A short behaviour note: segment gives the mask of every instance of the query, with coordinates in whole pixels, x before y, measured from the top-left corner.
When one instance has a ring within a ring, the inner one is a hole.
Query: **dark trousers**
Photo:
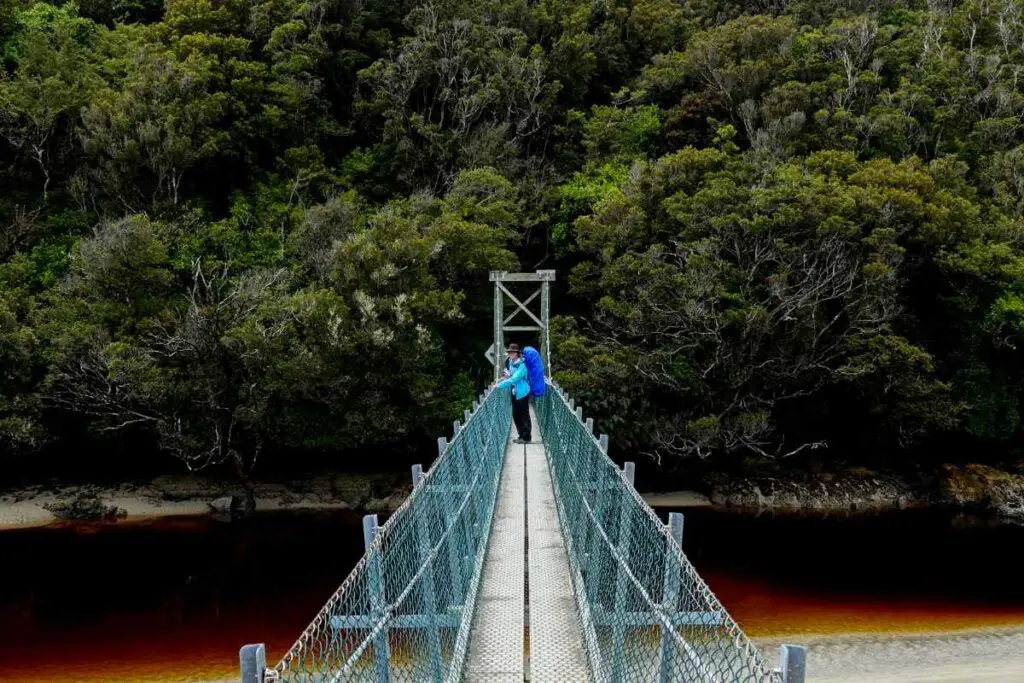
[[[531,441],[531,422],[529,410],[529,402],[530,396],[527,395],[519,399],[512,397],[512,416],[519,438],[527,441]]]

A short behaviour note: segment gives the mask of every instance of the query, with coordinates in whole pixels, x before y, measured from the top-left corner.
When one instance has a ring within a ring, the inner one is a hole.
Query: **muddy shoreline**
[[[790,472],[732,477],[713,473],[691,491],[646,492],[644,496],[653,507],[709,506],[717,509],[745,514],[818,515],[858,515],[909,509],[940,509],[991,516],[1017,522],[1024,522],[1024,465],[997,468],[978,464],[958,466],[947,464],[934,471],[909,475],[874,471],[862,468],[816,473]]]
[[[0,530],[44,526],[63,521],[51,508],[72,503],[81,496],[94,499],[118,510],[119,514],[111,520],[119,523],[174,516],[230,515],[232,501],[237,508],[245,493],[237,483],[208,478],[168,475],[141,482],[130,482],[117,485],[50,484],[18,487],[0,493]],[[256,511],[305,510],[355,510],[373,513],[386,513],[395,510],[412,489],[400,473],[369,474],[346,472],[335,472],[281,482],[257,484],[256,489]]]
[[[907,509],[942,508],[1024,523],[1024,467],[999,469],[975,464],[960,466],[946,465],[935,472],[912,477],[857,468],[834,472],[810,473],[795,472],[735,477],[715,473],[688,490],[642,491],[643,498],[654,508],[682,508],[705,507],[742,514],[853,516]],[[237,504],[245,493],[237,483],[186,475],[167,475],[147,481],[115,485],[49,484],[17,487],[0,492],[0,529],[43,526],[60,520],[51,508],[74,501],[78,496],[89,496],[119,510],[121,522],[167,516],[221,514],[232,501]],[[383,513],[394,511],[412,490],[406,473],[332,472],[284,481],[256,485],[256,510],[354,510]]]

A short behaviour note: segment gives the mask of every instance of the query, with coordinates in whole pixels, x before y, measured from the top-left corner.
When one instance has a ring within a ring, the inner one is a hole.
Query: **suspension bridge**
[[[510,392],[489,388],[454,425],[452,439],[438,439],[438,456],[428,471],[413,466],[413,492],[382,526],[374,514],[363,518],[364,556],[277,664],[268,665],[264,644],[245,645],[240,652],[242,683],[460,683],[804,683],[806,654],[801,646],[784,645],[771,660],[762,655],[706,585],[682,551],[683,516],[672,512],[665,524],[633,488],[635,466],[628,461],[621,470],[608,456],[608,437],[594,434],[594,423],[550,377],[550,362],[545,362],[546,392],[532,401],[533,442],[513,443]],[[498,378],[505,331],[539,331],[543,358],[551,360],[547,326],[551,270],[534,273],[492,273],[495,289],[495,343],[491,355]],[[540,283],[541,315],[527,309],[534,296],[521,301],[508,288],[514,282]],[[519,327],[507,325],[516,314],[526,311],[536,325]],[[518,307],[506,319],[502,305],[506,296]]]

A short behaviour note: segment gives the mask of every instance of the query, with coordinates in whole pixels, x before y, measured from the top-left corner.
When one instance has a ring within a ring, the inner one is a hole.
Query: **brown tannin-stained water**
[[[230,525],[199,517],[90,527],[72,525],[0,532],[0,554],[4,566],[0,600],[0,681],[31,683],[170,683],[238,679],[238,647],[249,642],[266,642],[269,660],[276,663],[362,555],[361,516],[352,512],[334,513],[265,513]],[[794,519],[740,516],[704,509],[685,510],[684,549],[721,600],[748,634],[761,637],[828,633],[937,631],[985,626],[1024,625],[1024,583],[1018,579],[1011,553],[1024,542],[1024,527],[1004,525],[969,525],[941,513],[903,512],[852,519]]]
[[[921,633],[992,627],[1024,626],[1024,586],[1013,553],[1024,544],[1024,526],[938,511],[908,510],[850,517],[793,517],[728,513],[706,508],[684,509],[684,550],[715,594],[745,632],[754,637],[872,633]],[[659,515],[666,520],[669,509],[658,509]]]
[[[227,525],[208,518],[170,518],[92,527],[73,525],[0,532],[0,553],[4,567],[0,599],[0,681],[104,683],[238,680],[238,647],[249,642],[265,642],[269,659],[276,663],[363,554],[361,515],[349,512],[321,513],[267,513]]]

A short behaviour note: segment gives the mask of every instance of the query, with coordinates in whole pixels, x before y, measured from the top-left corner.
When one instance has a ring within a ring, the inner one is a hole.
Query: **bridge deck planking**
[[[554,496],[553,487],[543,444],[531,444],[524,447],[526,453],[529,604],[530,623],[530,666],[531,680],[537,683],[588,683],[591,679],[575,597],[570,578],[570,571]],[[534,416],[534,434],[539,434],[539,427]]]
[[[494,518],[491,540],[485,559],[464,677],[465,683],[520,683],[526,679],[524,636],[527,616],[526,587],[529,582],[529,680],[535,683],[589,683],[591,679],[586,658],[551,479],[536,417],[532,413],[534,443],[527,445],[508,443]]]
[[[467,683],[521,683],[524,679],[524,632],[523,627],[525,607],[524,583],[525,563],[524,474],[524,448],[510,443],[506,452],[495,509],[489,547],[486,554],[473,621],[466,666],[463,679]]]

